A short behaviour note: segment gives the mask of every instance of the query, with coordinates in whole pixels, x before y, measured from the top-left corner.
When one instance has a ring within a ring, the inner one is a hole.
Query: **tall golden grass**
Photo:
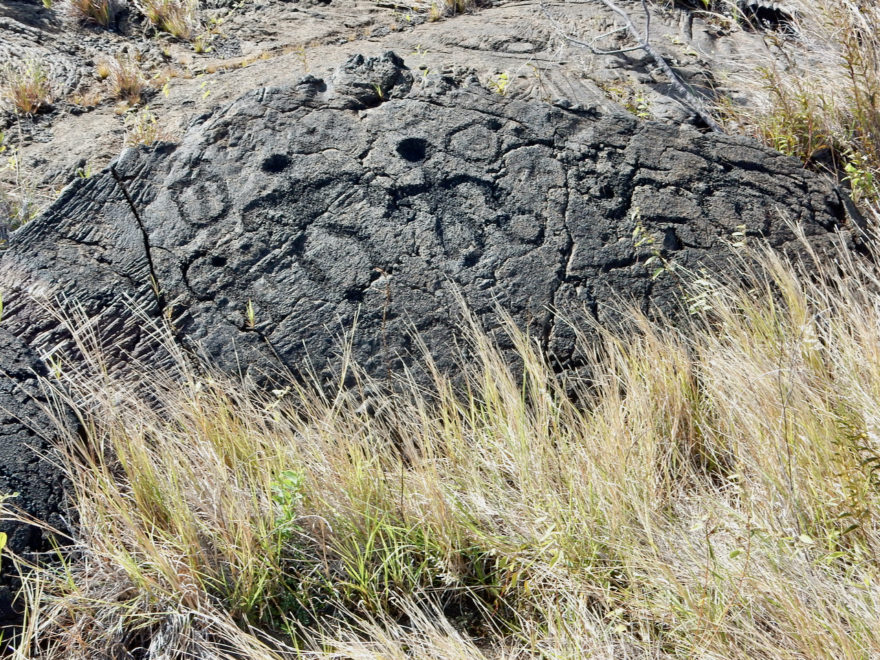
[[[167,341],[177,366],[165,373],[143,364],[134,382],[109,372],[83,330],[80,349],[94,358],[91,371],[60,367],[55,392],[80,413],[86,435],[68,438],[62,450],[79,522],[71,546],[59,549],[60,563],[31,571],[25,578],[26,627],[15,645],[17,658],[123,657],[122,650],[147,658],[527,658],[872,658],[880,652],[880,261],[854,254],[842,242],[834,257],[796,263],[756,247],[759,266],[742,283],[700,282],[682,294],[701,296],[700,311],[677,329],[632,313],[630,328],[590,328],[590,382],[555,376],[533,340],[509,323],[521,364],[511,366],[473,319],[463,315],[474,358],[463,362],[457,385],[434,369],[434,386],[427,391],[404,377],[373,400],[367,415],[356,392],[381,390],[342,355],[339,370],[357,375],[354,393],[293,384],[270,393],[192,365]]]
[[[188,40],[193,37],[194,33],[198,28],[199,22],[197,13],[199,8],[198,0],[140,0],[137,5],[141,12],[149,21],[156,28],[182,40]]]

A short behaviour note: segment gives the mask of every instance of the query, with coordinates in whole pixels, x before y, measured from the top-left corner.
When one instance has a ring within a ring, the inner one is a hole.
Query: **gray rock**
[[[0,258],[0,288],[4,293],[3,329],[40,356],[70,351],[69,337],[34,299],[57,297],[80,303],[87,314],[99,317],[104,346],[114,346],[113,365],[123,370],[128,359],[153,356],[157,350],[131,303],[156,316],[174,317],[179,340],[230,372],[302,371],[308,358],[318,370],[336,362],[337,336],[354,328],[353,355],[370,373],[380,376],[418,354],[409,331],[414,325],[442,369],[454,369],[459,326],[459,294],[491,329],[499,304],[536,337],[561,370],[577,364],[573,336],[555,312],[612,322],[621,301],[632,301],[646,311],[675,317],[680,309],[676,277],[654,277],[645,262],[656,253],[686,269],[729,269],[730,243],[741,231],[783,250],[796,244],[785,218],[798,222],[817,245],[850,222],[843,197],[833,186],[789,159],[742,138],[712,135],[583,108],[504,98],[476,85],[459,87],[450,79],[431,74],[416,81],[394,54],[378,59],[352,58],[329,83],[309,76],[295,86],[259,90],[194,121],[180,144],[127,150],[113,163],[139,210],[138,223],[110,171],[71,184],[47,212],[13,234],[9,249]],[[42,516],[58,500],[54,489],[32,510]],[[31,437],[23,429],[13,440],[18,446]],[[245,314],[250,303],[256,311],[252,325]],[[637,226],[648,241],[633,239]]]
[[[725,261],[730,240],[741,229],[781,249],[794,240],[782,217],[803,223],[808,235],[825,235],[848,221],[839,191],[789,159],[739,137],[721,137],[633,119],[504,98],[476,86],[457,87],[448,79],[431,75],[415,84],[396,55],[378,59],[351,58],[329,84],[310,76],[294,87],[259,90],[194,122],[180,145],[127,151],[114,163],[140,208],[144,229],[140,229],[109,172],[72,184],[43,216],[17,232],[0,265],[0,282],[8,293],[3,326],[45,354],[63,341],[53,323],[27,297],[31,289],[80,300],[90,313],[105,315],[107,336],[121,339],[124,352],[141,355],[152,350],[144,332],[125,309],[125,296],[155,309],[150,263],[183,339],[198,345],[224,369],[272,368],[279,360],[296,372],[308,354],[320,362],[335,354],[334,335],[358,325],[354,354],[373,374],[411,353],[410,322],[425,336],[446,367],[457,321],[457,290],[488,323],[498,302],[535,333],[562,364],[574,354],[571,339],[556,322],[552,309],[583,310],[604,321],[619,300],[632,300],[646,310],[675,313],[675,278],[654,278],[644,263],[656,249],[680,266],[717,268]],[[639,224],[654,242],[637,245],[632,235]],[[244,316],[249,300],[257,313],[253,329]]]

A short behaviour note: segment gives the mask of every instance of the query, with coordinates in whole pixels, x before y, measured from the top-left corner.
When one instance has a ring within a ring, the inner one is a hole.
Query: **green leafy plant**
[[[759,68],[752,73],[743,72],[759,102],[744,106],[728,101],[719,104],[716,112],[730,129],[752,135],[781,152],[798,158],[807,166],[830,175],[849,184],[856,202],[865,209],[880,198],[880,190],[876,184],[880,165],[880,31],[873,28],[880,23],[880,4],[865,2],[840,2],[834,0],[797,3],[798,10],[793,18],[797,39],[789,39],[772,34],[767,37],[783,61],[781,65]]]
[[[299,514],[303,496],[303,475],[293,470],[283,470],[271,484],[272,501],[276,508],[276,524],[279,535],[284,538],[289,537],[295,525],[296,518]]]
[[[849,183],[853,199],[857,203],[863,199],[875,199],[879,196],[875,176],[869,156],[865,154],[856,155],[850,154],[844,167],[845,175],[844,180]]]
[[[650,101],[643,96],[637,95],[631,100],[626,102],[624,106],[627,110],[636,116],[641,119],[652,119],[651,105]]]
[[[132,110],[126,116],[124,122],[126,129],[125,139],[124,142],[126,146],[145,145],[150,145],[165,138],[165,132],[160,128],[157,117],[150,110],[149,105],[137,110]]]
[[[506,96],[509,84],[510,84],[510,78],[509,73],[506,71],[491,77],[488,82],[488,88],[502,96]]]

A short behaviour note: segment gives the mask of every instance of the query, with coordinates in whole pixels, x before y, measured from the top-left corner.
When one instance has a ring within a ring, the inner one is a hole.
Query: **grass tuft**
[[[44,65],[35,60],[27,60],[19,63],[7,65],[0,73],[0,95],[18,114],[33,115],[50,106],[52,102],[52,91],[48,72]]]
[[[157,118],[148,106],[136,111],[133,110],[126,115],[124,122],[126,132],[124,142],[125,146],[150,145],[167,138],[167,134],[160,126]]]
[[[139,103],[146,84],[136,61],[130,57],[120,55],[108,63],[110,85],[113,96],[126,102],[130,105],[135,105]]]
[[[198,4],[196,0],[142,0],[142,11],[150,23],[158,29],[182,40],[191,40],[198,28],[198,21],[197,14]]]
[[[74,18],[82,23],[91,23],[96,24],[102,27],[107,27],[114,18],[117,10],[115,0],[68,0],[68,6],[69,12]]]

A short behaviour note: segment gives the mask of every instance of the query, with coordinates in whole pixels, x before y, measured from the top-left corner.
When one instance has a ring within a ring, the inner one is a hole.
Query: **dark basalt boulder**
[[[680,308],[675,277],[656,277],[646,262],[653,254],[692,270],[730,268],[730,242],[742,235],[762,237],[779,250],[796,243],[786,220],[800,223],[817,243],[851,222],[839,191],[792,160],[748,140],[639,121],[627,115],[602,116],[596,109],[511,100],[473,84],[461,84],[433,75],[413,75],[394,54],[375,59],[353,58],[328,82],[307,76],[296,86],[255,91],[193,122],[180,144],[126,150],[113,165],[139,213],[136,218],[110,170],[70,185],[46,213],[15,233],[0,262],[0,283],[5,305],[1,328],[42,357],[66,351],[70,336],[34,299],[76,301],[96,322],[105,346],[115,345],[117,369],[133,358],[149,358],[157,349],[132,304],[148,315],[173,319],[178,341],[197,349],[224,370],[268,373],[282,365],[297,374],[309,358],[316,369],[336,360],[338,335],[357,326],[352,343],[354,357],[371,373],[380,376],[416,351],[409,330],[414,325],[442,368],[453,368],[459,313],[458,292],[490,328],[498,304],[537,337],[562,370],[574,359],[574,341],[565,323],[556,323],[556,311],[608,321],[621,301],[633,301],[647,311],[675,316]]]
[[[742,232],[782,249],[795,239],[784,219],[802,223],[808,236],[824,236],[849,222],[842,197],[832,185],[802,169],[798,163],[743,138],[712,135],[575,108],[509,100],[473,84],[459,87],[439,77],[414,77],[394,54],[378,59],[351,58],[328,83],[311,77],[292,87],[259,90],[194,121],[180,144],[128,150],[114,163],[140,214],[137,220],[109,171],[71,185],[45,214],[16,233],[0,264],[0,280],[7,303],[2,326],[42,353],[55,350],[65,339],[31,296],[62,295],[105,319],[103,329],[128,355],[150,354],[148,334],[127,308],[132,300],[153,314],[173,317],[181,339],[199,345],[209,358],[232,372],[251,367],[270,369],[280,360],[295,372],[307,355],[317,362],[335,354],[337,334],[358,324],[353,354],[372,373],[383,373],[390,353],[405,356],[411,348],[408,327],[413,324],[447,364],[457,316],[456,290],[461,292],[473,310],[489,319],[496,303],[530,326],[562,364],[572,353],[571,341],[550,310],[586,310],[601,321],[620,300],[634,300],[644,308],[674,314],[678,307],[675,278],[655,278],[644,262],[657,251],[680,266],[720,268],[730,254],[729,243]],[[638,225],[649,240],[632,239]],[[253,328],[246,313],[249,303],[254,311]],[[151,279],[162,289],[157,300]]]

